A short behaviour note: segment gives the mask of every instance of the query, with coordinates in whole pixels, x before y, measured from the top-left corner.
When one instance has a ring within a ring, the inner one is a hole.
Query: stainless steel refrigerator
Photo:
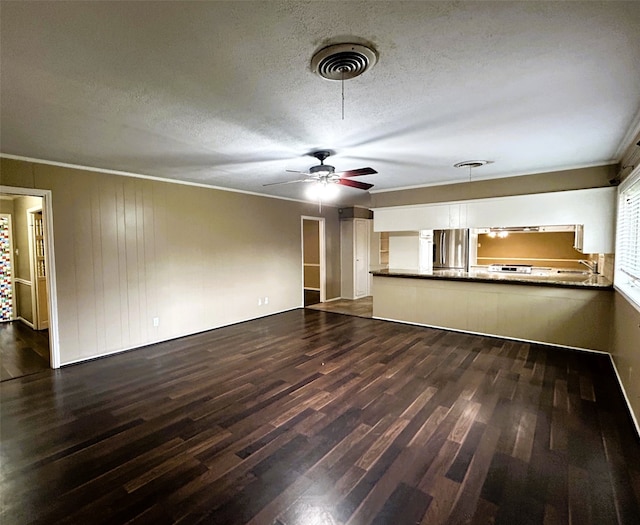
[[[433,269],[458,269],[468,271],[469,267],[469,229],[445,229],[443,230],[433,230]]]

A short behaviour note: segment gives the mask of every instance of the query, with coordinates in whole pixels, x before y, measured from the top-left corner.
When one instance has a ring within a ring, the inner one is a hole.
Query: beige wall
[[[636,419],[640,422],[640,312],[633,307],[622,295],[616,291],[614,301],[614,314],[612,328],[612,337],[611,352]]]
[[[451,184],[371,194],[371,208],[406,205],[444,202],[550,192],[600,187],[608,187],[610,179],[614,177],[617,172],[617,165],[608,165],[595,167],[560,171],[466,183]]]
[[[640,424],[640,312],[633,307],[622,295],[616,291],[614,305],[614,320],[612,328],[612,335],[611,352],[636,419]],[[628,167],[623,172],[623,181],[634,172],[633,166],[637,166],[639,153],[636,145],[640,139],[640,134],[638,134],[623,155],[620,165]],[[614,261],[605,259],[605,265],[609,265]]]
[[[0,199],[0,214],[4,214],[13,215],[14,211],[14,209],[13,200],[9,199],[5,199],[4,198]],[[12,220],[13,222],[13,217]]]
[[[34,323],[32,294],[31,285],[28,285],[21,282],[16,282],[14,286],[16,292],[15,299],[15,315],[20,318],[24,319],[30,323]]]
[[[318,216],[317,205],[299,203],[250,195],[5,159],[0,159],[1,184],[51,190],[52,197],[61,358],[62,364],[123,349],[135,347],[300,306],[302,302],[301,233],[301,215]],[[327,274],[327,298],[338,297],[340,293],[339,222],[337,208],[322,207],[326,218]],[[269,296],[269,305],[258,306],[258,297]],[[159,327],[153,327],[153,317],[160,317]]]

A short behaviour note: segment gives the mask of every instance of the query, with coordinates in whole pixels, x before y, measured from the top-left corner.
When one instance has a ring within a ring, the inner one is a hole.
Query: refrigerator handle
[[[445,261],[445,249],[444,251],[445,243],[445,232],[446,231],[442,230],[439,232],[438,247],[438,258],[439,256],[438,265],[440,266],[444,265]]]

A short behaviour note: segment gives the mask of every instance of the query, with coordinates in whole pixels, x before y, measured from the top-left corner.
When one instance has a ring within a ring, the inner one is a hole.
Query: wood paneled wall
[[[244,194],[6,159],[0,159],[1,184],[52,190],[53,216],[61,358],[63,364],[204,330],[301,306],[302,302],[300,215],[317,215],[317,206]],[[337,208],[322,207],[326,220],[327,254],[327,298],[338,297],[340,292],[339,221]],[[258,307],[257,298],[269,296],[269,304]],[[157,316],[160,325],[154,327],[153,320]]]
[[[615,291],[613,324],[611,328],[612,336],[611,352],[627,396],[637,421],[640,422],[640,312],[631,305],[628,300],[619,293]]]

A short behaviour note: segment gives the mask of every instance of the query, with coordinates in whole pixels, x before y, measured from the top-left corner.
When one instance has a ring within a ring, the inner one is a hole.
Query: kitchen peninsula
[[[472,267],[469,272],[458,270],[437,270],[426,272],[414,270],[381,270],[373,272],[373,316],[377,318],[463,331],[565,346],[605,351],[608,345],[613,303],[612,283],[604,277],[588,273],[541,271],[530,274],[506,274],[489,272],[486,268]]]
[[[373,316],[377,318],[549,344],[608,352],[613,315],[612,267],[615,242],[615,188],[599,187],[595,188],[421,204],[396,205],[374,208],[374,232],[384,232],[389,239],[388,268],[372,272]],[[442,250],[435,245],[440,242],[435,231],[446,229],[469,229],[468,243],[452,241]],[[436,256],[440,252],[458,255],[468,252],[467,260],[437,266],[451,269],[436,269]],[[529,266],[526,273],[491,272],[490,267],[494,265]],[[601,269],[585,272],[597,260]]]

